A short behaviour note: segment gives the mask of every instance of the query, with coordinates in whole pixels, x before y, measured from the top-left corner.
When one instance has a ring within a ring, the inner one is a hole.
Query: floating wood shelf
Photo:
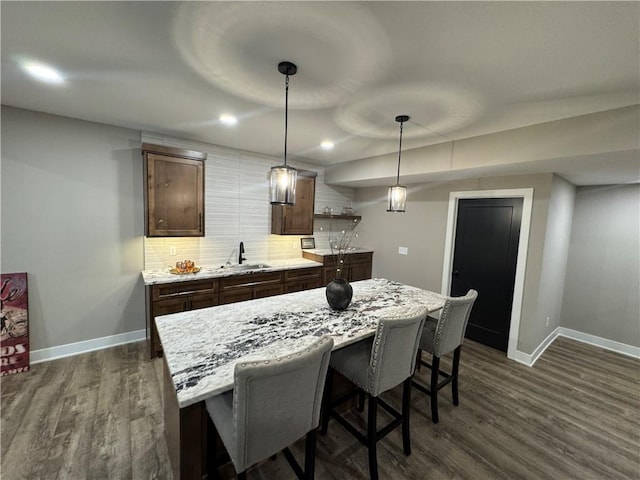
[[[358,222],[360,221],[362,217],[358,215],[343,215],[321,214],[315,213],[313,218],[320,219],[327,219],[350,220],[354,220]]]

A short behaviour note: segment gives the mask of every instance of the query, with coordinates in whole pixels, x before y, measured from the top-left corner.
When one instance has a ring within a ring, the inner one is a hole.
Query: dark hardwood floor
[[[464,343],[460,372],[460,406],[453,407],[449,388],[441,392],[439,425],[430,423],[428,398],[414,389],[411,425],[413,454],[405,458],[399,429],[378,443],[380,478],[393,480],[418,479],[577,479],[581,480],[640,479],[640,361],[566,339],[558,338],[531,369],[506,359],[503,353],[470,341]],[[148,361],[144,343],[127,345],[32,366],[32,371],[1,378],[1,479],[6,480],[30,479],[171,479],[167,450],[164,440],[161,398],[161,361]],[[366,449],[332,420],[327,436],[318,436],[316,479],[359,479],[368,477]],[[295,478],[281,454],[274,461],[268,460],[248,472],[248,479],[286,480]],[[393,391],[386,397],[398,405],[401,392]],[[292,450],[301,457],[303,444],[299,441]],[[231,478],[232,468],[225,468],[222,478]],[[416,373],[426,381],[428,369]]]

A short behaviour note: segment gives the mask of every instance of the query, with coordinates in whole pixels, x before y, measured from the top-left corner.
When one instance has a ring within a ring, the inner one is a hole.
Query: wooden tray
[[[191,269],[182,271],[178,270],[175,268],[171,268],[169,272],[172,274],[181,275],[195,274],[199,272],[201,269],[200,267],[194,267]]]

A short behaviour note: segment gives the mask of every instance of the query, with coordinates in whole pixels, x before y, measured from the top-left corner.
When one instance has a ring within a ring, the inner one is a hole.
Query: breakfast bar
[[[207,444],[211,435],[208,426],[208,415],[204,405],[205,399],[233,388],[234,365],[240,358],[244,361],[272,357],[302,348],[322,335],[332,335],[335,350],[373,335],[379,318],[400,315],[418,305],[427,307],[430,312],[441,309],[445,298],[436,293],[384,279],[372,279],[353,282],[353,299],[348,308],[342,311],[332,310],[326,302],[324,287],[315,289],[157,317],[155,321],[164,352],[164,399],[165,433],[175,479],[199,479],[208,474]]]

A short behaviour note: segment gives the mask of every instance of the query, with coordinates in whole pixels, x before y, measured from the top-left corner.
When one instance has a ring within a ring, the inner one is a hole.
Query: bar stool
[[[305,349],[273,359],[242,362],[236,363],[234,371],[234,390],[206,399],[206,408],[230,457],[239,479],[245,479],[247,469],[258,462],[270,457],[282,450],[299,479],[314,479],[316,429],[319,423],[323,392],[333,340],[325,335]],[[305,471],[301,468],[287,447],[305,435]]]
[[[379,319],[375,337],[337,350],[332,353],[325,392],[325,402],[322,425],[322,432],[327,433],[329,416],[334,417],[343,427],[368,448],[370,478],[376,480],[378,476],[376,443],[397,426],[402,425],[404,454],[411,455],[409,420],[411,385],[411,378],[414,372],[418,346],[418,339],[428,312],[426,308],[421,307],[397,317]],[[367,430],[365,435],[336,411],[337,406],[355,395],[365,393],[368,399]],[[355,385],[359,389],[332,402],[332,391],[333,370],[338,372]],[[401,413],[380,398],[380,394],[403,383],[403,395]],[[378,430],[377,425],[377,410],[379,404],[395,418],[390,423]]]
[[[414,380],[413,385],[419,390],[430,396],[432,423],[438,423],[438,391],[451,382],[453,402],[456,407],[459,403],[458,394],[458,374],[461,349],[470,313],[478,294],[476,290],[469,290],[465,296],[459,297],[448,297],[443,308],[439,319],[428,316],[420,338],[420,349],[418,353],[418,363],[431,369],[430,387],[423,385]],[[440,358],[453,351],[454,355],[451,374],[440,370]],[[432,353],[432,365],[422,360],[422,350]],[[441,375],[443,380],[439,381]]]

